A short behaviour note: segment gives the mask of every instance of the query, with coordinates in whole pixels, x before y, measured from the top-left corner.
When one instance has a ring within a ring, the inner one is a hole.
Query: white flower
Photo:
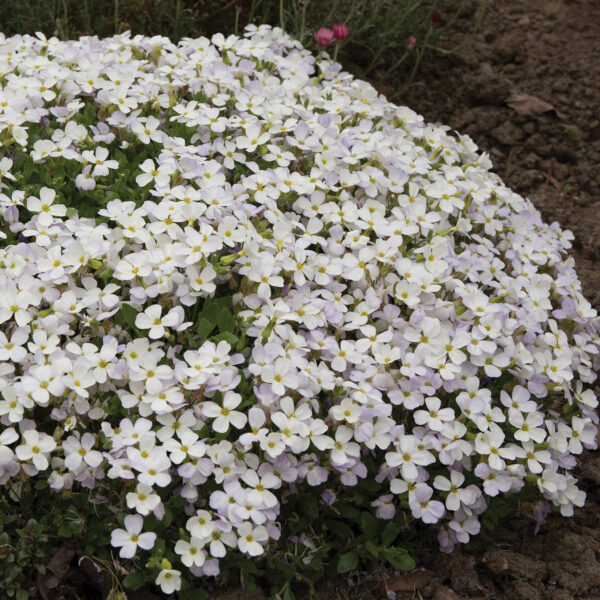
[[[143,517],[137,514],[125,516],[124,521],[125,529],[116,529],[111,532],[111,545],[120,549],[119,556],[123,558],[132,558],[135,556],[138,546],[145,550],[153,549],[157,535],[153,532],[141,533],[143,525]]]
[[[207,401],[202,404],[202,411],[205,416],[213,419],[212,426],[214,430],[220,433],[226,432],[231,425],[237,429],[241,429],[246,425],[247,417],[243,412],[232,410],[238,407],[242,400],[241,396],[234,392],[229,391],[224,394],[222,404],[222,406],[212,401]]]
[[[162,307],[156,304],[150,306],[143,312],[137,314],[135,321],[136,328],[144,329],[150,329],[148,336],[152,339],[158,339],[164,336],[166,332],[165,327],[174,327],[180,324],[182,320],[182,311],[181,307],[175,307],[170,310],[165,315],[161,317]]]
[[[181,572],[174,569],[162,569],[154,582],[159,585],[163,593],[170,594],[180,589],[181,585]]]
[[[6,428],[0,435],[0,468],[5,465],[11,462],[15,455],[13,451],[9,446],[19,438],[18,433],[12,428]]]
[[[391,467],[400,467],[403,478],[407,480],[415,480],[418,475],[418,471],[417,466],[424,466],[430,464],[436,460],[433,454],[427,450],[419,449],[418,440],[413,436],[402,436],[398,442],[396,451],[386,452],[386,462]]]
[[[22,438],[23,443],[15,448],[15,452],[18,459],[22,461],[31,460],[36,468],[41,471],[47,469],[49,465],[48,455],[56,448],[56,442],[52,437],[44,433],[40,433],[34,429],[23,431]]]
[[[243,522],[237,529],[238,541],[238,546],[241,551],[253,556],[258,556],[264,553],[264,549],[263,545],[269,538],[266,528],[262,526],[253,527],[251,523],[247,522]]]
[[[186,524],[186,528],[190,533],[192,537],[203,538],[210,536],[215,527],[211,514],[205,510],[198,510],[195,516],[189,518]]]
[[[505,435],[499,427],[495,427],[484,433],[479,433],[475,440],[475,447],[478,452],[483,455],[488,455],[488,463],[492,469],[503,470],[505,466],[503,458],[512,459],[515,457],[514,450],[508,447],[502,445],[505,439]]]
[[[139,483],[136,487],[136,492],[127,492],[126,499],[127,505],[130,509],[134,509],[141,515],[146,516],[156,509],[161,503],[160,497],[153,490],[150,486]]]
[[[32,196],[27,198],[27,209],[32,212],[37,213],[45,213],[49,215],[62,217],[66,215],[66,206],[62,204],[53,204],[56,198],[56,194],[55,190],[46,187],[42,187],[39,192],[40,198],[34,197]]]
[[[177,541],[174,549],[176,553],[180,555],[182,563],[188,567],[194,566],[201,567],[204,563],[206,559],[206,552],[202,549],[204,545],[201,539],[194,537],[192,537],[190,541],[180,540]]]
[[[414,416],[415,422],[420,425],[427,425],[432,431],[441,431],[444,422],[452,421],[455,416],[452,408],[441,408],[441,400],[436,397],[428,397],[425,401],[428,410],[421,410],[415,411]]]
[[[266,133],[262,133],[259,125],[251,125],[245,128],[246,135],[238,136],[235,140],[238,148],[246,150],[248,152],[253,152],[258,145],[266,143],[269,139],[269,137]]]
[[[16,363],[21,362],[27,355],[27,350],[23,347],[25,343],[29,338],[29,333],[28,328],[22,327],[18,327],[13,332],[9,339],[4,333],[0,331],[0,361],[10,360]]]
[[[91,467],[95,468],[100,465],[103,459],[101,452],[92,449],[95,444],[95,437],[90,433],[85,433],[80,439],[74,436],[71,436],[62,442],[62,446],[65,453],[65,465],[69,470],[76,471],[84,462]]]
[[[157,167],[152,159],[146,159],[140,166],[143,173],[136,177],[136,183],[141,187],[145,186],[153,180],[157,186],[166,186],[170,180],[170,176],[174,171],[173,166],[167,163],[163,163]]]
[[[461,489],[466,477],[458,471],[450,470],[450,479],[440,475],[436,476],[433,482],[433,487],[443,491],[448,492],[445,503],[448,510],[456,511],[460,508],[461,504],[469,505],[476,499],[473,490],[467,488]]]
[[[569,446],[569,451],[575,454],[580,454],[583,450],[583,446],[592,447],[595,443],[596,435],[596,431],[589,418],[584,419],[577,417],[573,417],[572,424],[572,431],[570,435]]]
[[[349,428],[345,426],[341,426],[336,431],[335,439],[330,456],[331,462],[335,464],[343,464],[347,462],[350,457],[358,457],[360,454],[360,447],[358,443],[351,441],[353,437],[353,431]]]
[[[345,421],[349,423],[356,423],[360,417],[361,411],[361,407],[350,398],[344,398],[340,404],[333,407],[330,410],[332,417],[339,421]]]

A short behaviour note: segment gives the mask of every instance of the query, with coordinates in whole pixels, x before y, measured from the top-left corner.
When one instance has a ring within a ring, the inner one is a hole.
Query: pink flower
[[[350,33],[348,27],[344,24],[333,24],[332,28],[334,36],[335,36],[336,40],[342,40],[349,36]]]
[[[323,27],[318,30],[314,33],[315,38],[319,46],[323,47],[323,48],[327,46],[333,41],[334,37],[334,33],[331,29]]]
[[[408,41],[408,45],[410,49],[411,48],[415,45],[417,41],[416,37],[412,36],[410,36]]]

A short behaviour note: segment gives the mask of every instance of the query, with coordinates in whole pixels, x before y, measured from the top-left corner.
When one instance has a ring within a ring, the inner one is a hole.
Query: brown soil
[[[469,134],[481,149],[489,152],[496,171],[511,188],[532,200],[547,222],[557,221],[575,233],[574,256],[585,294],[596,308],[600,308],[600,156],[600,54],[597,43],[600,38],[600,2],[596,0],[492,0],[482,27],[462,57],[453,56],[428,62],[418,81],[400,101],[432,121],[450,125],[455,130]],[[448,556],[439,554],[432,556],[428,571],[387,579],[371,597],[404,599],[456,600],[462,598],[506,600],[600,600],[600,454],[588,453],[582,461],[579,475],[588,494],[587,504],[570,519],[552,515],[536,536],[532,520],[518,519],[506,520],[494,534],[496,546],[475,555],[460,550]],[[461,24],[466,31],[473,23],[475,2],[471,13]],[[382,92],[392,95],[385,85],[377,85]]]
[[[425,66],[420,78],[400,101],[423,115],[428,120],[449,125],[456,130],[470,135],[479,146],[490,154],[495,170],[512,189],[532,200],[547,222],[557,221],[575,233],[575,257],[586,295],[596,307],[600,307],[600,270],[596,265],[600,250],[599,226],[596,218],[600,200],[600,54],[597,43],[600,38],[600,2],[596,0],[492,0],[482,27],[462,56],[431,60]],[[476,2],[473,2],[472,13],[461,22],[466,31],[472,24]],[[380,89],[386,94],[386,86],[381,84]]]

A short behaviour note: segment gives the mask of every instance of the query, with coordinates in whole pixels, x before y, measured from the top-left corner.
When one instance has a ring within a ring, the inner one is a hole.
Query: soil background
[[[511,189],[532,200],[547,222],[557,221],[575,234],[573,253],[585,294],[596,309],[600,309],[600,45],[600,0],[491,0],[482,26],[462,53],[426,62],[417,81],[399,101],[423,115],[427,121],[448,125],[454,130],[470,135],[481,150],[489,153],[495,170]],[[427,570],[393,577],[380,576],[381,584],[370,578],[370,591],[356,592],[338,589],[336,598],[452,600],[475,598],[489,600],[600,600],[600,454],[589,452],[582,459],[578,473],[588,497],[585,506],[568,519],[553,514],[536,534],[534,520],[509,518],[494,533],[495,546],[474,555],[462,549],[450,555],[431,554]],[[472,2],[471,11],[462,18],[457,29],[457,40],[472,28],[478,3]],[[379,91],[393,98],[395,82],[374,82]]]

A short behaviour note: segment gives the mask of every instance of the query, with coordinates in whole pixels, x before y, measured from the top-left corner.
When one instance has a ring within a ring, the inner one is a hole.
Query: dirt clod
[[[434,600],[461,600],[461,597],[448,587],[444,586],[439,586],[435,591]]]

